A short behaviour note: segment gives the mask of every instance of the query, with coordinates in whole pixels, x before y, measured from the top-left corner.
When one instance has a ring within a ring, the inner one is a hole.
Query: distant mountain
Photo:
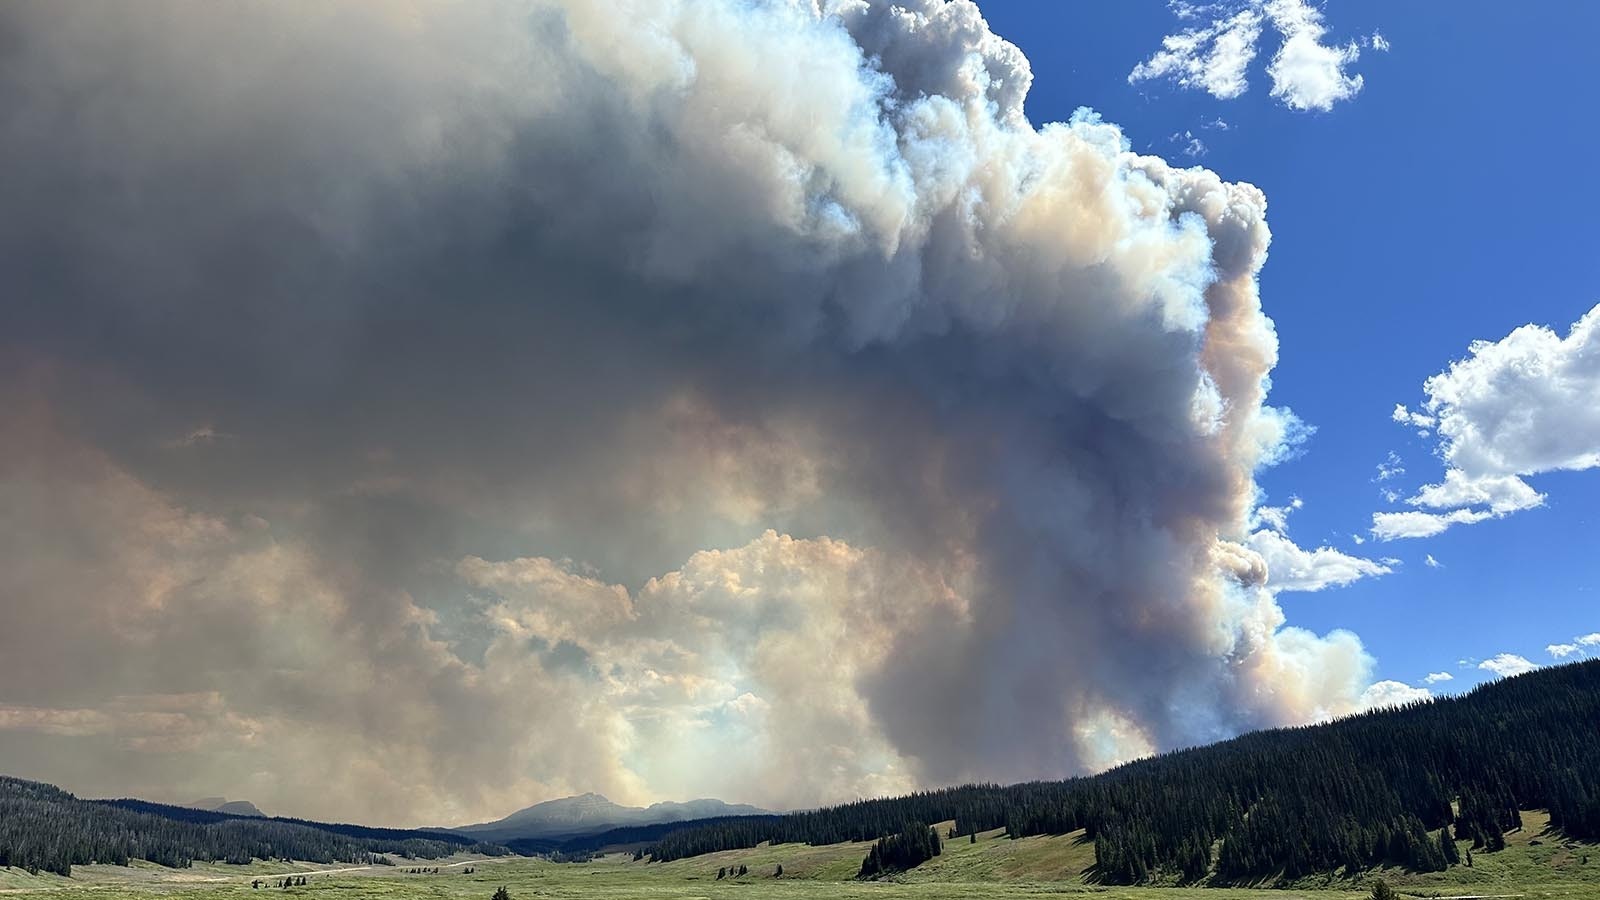
[[[619,805],[595,792],[542,802],[518,811],[497,821],[450,829],[482,840],[500,842],[519,839],[565,837],[598,833],[616,828],[726,817],[768,815],[769,811],[743,804],[731,804],[715,799],[698,799],[685,802],[661,802],[643,808]]]
[[[251,802],[243,800],[228,800],[222,797],[210,797],[193,801],[183,805],[190,808],[221,813],[234,816],[257,817],[265,817],[264,813]]]

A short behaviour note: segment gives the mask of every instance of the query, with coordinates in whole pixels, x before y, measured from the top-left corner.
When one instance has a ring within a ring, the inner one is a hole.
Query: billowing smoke
[[[1037,129],[1024,116],[1029,64],[963,0],[715,0],[321,3],[40,3],[0,11],[0,264],[5,416],[0,456],[0,755],[11,769],[91,793],[246,796],[272,811],[408,823],[482,818],[558,792],[597,789],[623,801],[705,795],[785,807],[968,779],[1017,779],[1075,774],[1150,751],[1355,709],[1371,666],[1354,635],[1287,628],[1261,555],[1246,546],[1256,470],[1287,453],[1303,429],[1264,401],[1278,345],[1256,290],[1269,239],[1261,191],[1130,151],[1120,131],[1089,112]]]

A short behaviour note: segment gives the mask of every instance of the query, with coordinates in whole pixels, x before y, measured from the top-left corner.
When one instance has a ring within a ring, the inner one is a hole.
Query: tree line
[[[648,850],[651,860],[667,860],[770,842],[822,844],[874,840],[903,832],[910,823],[955,821],[959,836],[1001,827],[1011,837],[1084,831],[1096,846],[1095,877],[1106,883],[1134,884],[1162,879],[1220,884],[1294,878],[1318,872],[1354,872],[1385,863],[1429,872],[1461,863],[1457,839],[1481,853],[1504,847],[1503,833],[1520,825],[1519,809],[1548,809],[1552,825],[1577,840],[1600,841],[1600,660],[1549,668],[1481,686],[1459,697],[1422,701],[1317,725],[1257,732],[1207,747],[1172,752],[1128,764],[1093,777],[1005,786],[975,785],[867,801],[776,817],[692,825],[667,833]]]
[[[464,850],[492,855],[506,854],[505,848],[474,843],[453,835],[341,826],[319,827],[313,823],[217,814],[189,816],[197,811],[151,804],[137,810],[122,804],[81,800],[67,792],[47,784],[0,776],[0,866],[70,875],[72,866],[95,863],[126,865],[139,858],[170,867],[187,868],[196,860],[244,864],[254,859],[278,859],[317,863],[383,864],[386,852],[406,858],[434,859]],[[337,829],[374,832],[365,837],[341,832]],[[171,816],[158,814],[160,810],[181,810]]]

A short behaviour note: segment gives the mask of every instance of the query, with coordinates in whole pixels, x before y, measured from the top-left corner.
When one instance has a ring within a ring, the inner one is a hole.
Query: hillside
[[[647,807],[630,807],[617,804],[596,793],[586,794],[542,802],[518,811],[498,821],[454,828],[455,832],[501,843],[523,840],[577,837],[620,828],[726,817],[768,815],[768,811],[741,804],[731,804],[715,799],[701,799],[684,802],[660,802]]]
[[[606,848],[628,850],[613,863],[638,856],[639,872],[697,880],[723,860],[753,867],[784,864],[787,877],[848,880],[872,841],[914,822],[937,823],[945,853],[893,878],[913,882],[1037,880],[1105,885],[1318,886],[1358,884],[1376,871],[1417,885],[1496,884],[1551,877],[1590,884],[1589,858],[1600,832],[1600,660],[1541,670],[1480,687],[1465,695],[1376,712],[1321,725],[1268,731],[1135,762],[1093,777],[1007,786],[974,785],[784,815],[757,815],[601,828],[615,816],[691,814],[692,804],[620,807],[595,794],[540,805],[467,835],[261,818],[129,800],[84,801],[48,785],[0,777],[0,867],[66,874],[75,866],[148,860],[166,866],[276,859],[366,865],[386,853],[433,859],[461,851],[503,855],[505,848],[475,843],[494,826],[588,830],[575,836],[527,839],[526,850],[578,856]]]
[[[1520,809],[1548,809],[1550,827],[1565,838],[1592,841],[1600,836],[1600,660],[1541,670],[1480,687],[1465,695],[1374,712],[1327,724],[1254,733],[1226,742],[1142,760],[1093,777],[1009,786],[970,786],[863,802],[765,820],[736,821],[670,832],[650,848],[651,859],[663,861],[772,843],[832,844],[875,839],[913,822],[953,821],[958,836],[997,829],[1014,838],[1080,832],[1095,848],[1091,879],[1103,883],[1284,883],[1323,873],[1354,874],[1371,867],[1398,866],[1416,872],[1441,871],[1462,863],[1460,846],[1482,854],[1505,846],[1504,834],[1521,826]]]
[[[43,871],[69,876],[73,866],[100,863],[126,865],[135,859],[183,869],[200,860],[243,864],[255,859],[289,859],[321,863],[369,863],[381,853],[432,859],[467,849],[483,853],[502,853],[506,850],[456,835],[246,816],[131,800],[85,801],[51,785],[0,776],[0,867],[13,867],[32,873]]]

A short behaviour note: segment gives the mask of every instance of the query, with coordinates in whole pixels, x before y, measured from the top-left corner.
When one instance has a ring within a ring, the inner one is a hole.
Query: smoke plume
[[[965,0],[612,0],[60,3],[37,0],[0,10],[0,281],[0,409],[0,755],[12,770],[91,794],[247,797],[273,812],[408,824],[478,820],[557,793],[596,789],[625,802],[704,795],[776,806],[808,805],[952,781],[1067,776],[1161,749],[1356,709],[1371,667],[1356,637],[1287,627],[1262,556],[1248,546],[1256,472],[1285,454],[1304,429],[1265,397],[1278,346],[1256,286],[1270,239],[1260,190],[1132,152],[1119,129],[1089,112],[1037,128],[1024,113],[1030,66]]]

